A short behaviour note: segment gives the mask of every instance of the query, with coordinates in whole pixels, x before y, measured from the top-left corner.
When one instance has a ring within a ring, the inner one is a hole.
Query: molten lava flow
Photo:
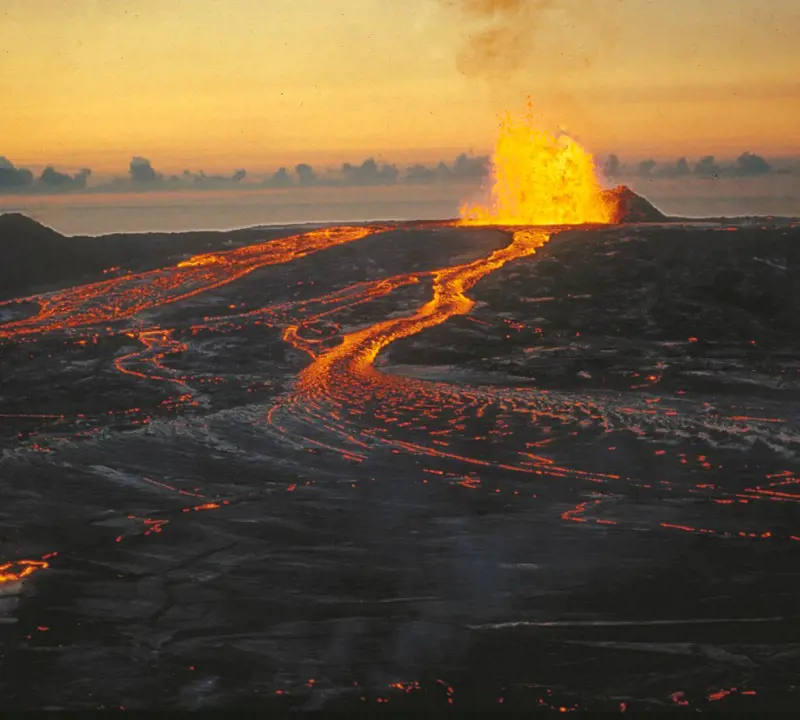
[[[592,155],[574,140],[564,135],[557,137],[537,128],[529,105],[527,114],[519,119],[507,113],[501,120],[500,132],[492,159],[493,184],[488,205],[463,206],[461,210],[462,224],[477,225],[556,225],[612,222],[613,210],[598,181]]]
[[[43,560],[21,560],[13,562],[8,562],[0,565],[0,584],[19,581],[31,575],[39,570],[49,568],[49,563]]]
[[[0,328],[0,339],[85,326],[98,325],[132,317],[141,312],[186,299],[234,281],[261,267],[289,262],[328,248],[358,240],[384,229],[378,226],[341,226],[320,229],[225,251],[195,256],[174,266],[120,277],[91,284],[25,298],[40,305],[40,310],[35,316],[3,324]]]
[[[382,349],[393,342],[439,324],[454,316],[467,314],[475,303],[464,294],[483,277],[509,262],[534,253],[551,238],[546,232],[522,230],[515,233],[510,244],[487,257],[469,263],[433,271],[433,298],[412,315],[384,321],[345,335],[339,345],[320,356],[302,372],[299,378],[301,391],[321,392],[325,395],[336,397],[342,383],[347,381],[368,382],[376,375],[373,362]],[[379,376],[384,383],[392,383],[394,378]]]
[[[467,263],[427,272],[396,276],[378,287],[370,287],[376,298],[386,290],[418,282],[424,277],[432,278],[433,298],[411,314],[386,320],[343,335],[340,344],[322,353],[314,352],[298,333],[299,327],[288,327],[283,338],[298,349],[309,352],[314,361],[299,375],[296,390],[284,398],[282,408],[288,410],[289,421],[297,420],[315,425],[364,451],[368,446],[364,440],[349,432],[343,415],[358,416],[366,412],[366,404],[376,400],[385,406],[392,397],[404,406],[413,404],[416,394],[412,382],[407,379],[377,372],[373,364],[379,353],[391,343],[442,323],[454,316],[468,314],[474,303],[466,294],[480,279],[512,261],[533,254],[551,238],[547,232],[538,230],[518,230],[510,244],[486,257]],[[339,453],[349,460],[360,462],[365,457],[361,450],[352,451],[325,443],[303,434],[286,429],[282,423],[281,406],[274,406],[268,414],[267,421],[287,437],[302,438],[306,443]],[[421,392],[425,396],[427,386],[422,383]],[[397,417],[387,418],[387,422],[395,422]]]

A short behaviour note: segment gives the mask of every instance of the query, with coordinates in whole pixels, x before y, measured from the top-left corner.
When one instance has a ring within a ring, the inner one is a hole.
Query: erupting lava
[[[492,172],[493,182],[490,199],[487,205],[464,205],[461,209],[462,224],[475,225],[554,225],[613,222],[614,216],[613,202],[603,191],[598,180],[592,155],[574,140],[564,135],[557,137],[537,127],[529,102],[527,113],[518,119],[507,112],[501,119],[500,132],[492,159]]]

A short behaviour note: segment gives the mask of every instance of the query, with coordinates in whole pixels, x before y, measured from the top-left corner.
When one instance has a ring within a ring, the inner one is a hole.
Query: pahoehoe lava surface
[[[627,224],[592,228],[475,228],[433,223],[390,223],[127,239],[115,250],[112,239],[67,239],[17,216],[0,224],[23,272],[8,274],[0,307],[0,705],[3,709],[184,708],[412,709],[565,710],[771,710],[797,707],[800,642],[797,590],[800,553],[800,368],[798,340],[800,227],[792,221]],[[90,242],[105,259],[40,268],[25,247],[26,232],[40,245],[83,258]]]

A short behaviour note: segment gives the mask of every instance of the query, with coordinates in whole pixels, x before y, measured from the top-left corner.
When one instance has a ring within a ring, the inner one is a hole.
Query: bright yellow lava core
[[[577,142],[565,135],[555,136],[537,127],[530,104],[526,114],[518,118],[507,112],[501,119],[500,131],[492,158],[492,185],[488,202],[484,205],[464,205],[461,209],[461,225],[560,225],[613,222],[614,210],[598,179],[593,156]]]

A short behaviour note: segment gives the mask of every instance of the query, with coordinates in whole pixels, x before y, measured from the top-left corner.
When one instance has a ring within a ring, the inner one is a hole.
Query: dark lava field
[[[377,715],[393,711],[741,711],[800,709],[800,223],[766,218],[562,228],[463,227],[444,222],[255,228],[224,233],[66,238],[20,215],[3,215],[0,229],[0,710],[180,709],[329,710]]]

